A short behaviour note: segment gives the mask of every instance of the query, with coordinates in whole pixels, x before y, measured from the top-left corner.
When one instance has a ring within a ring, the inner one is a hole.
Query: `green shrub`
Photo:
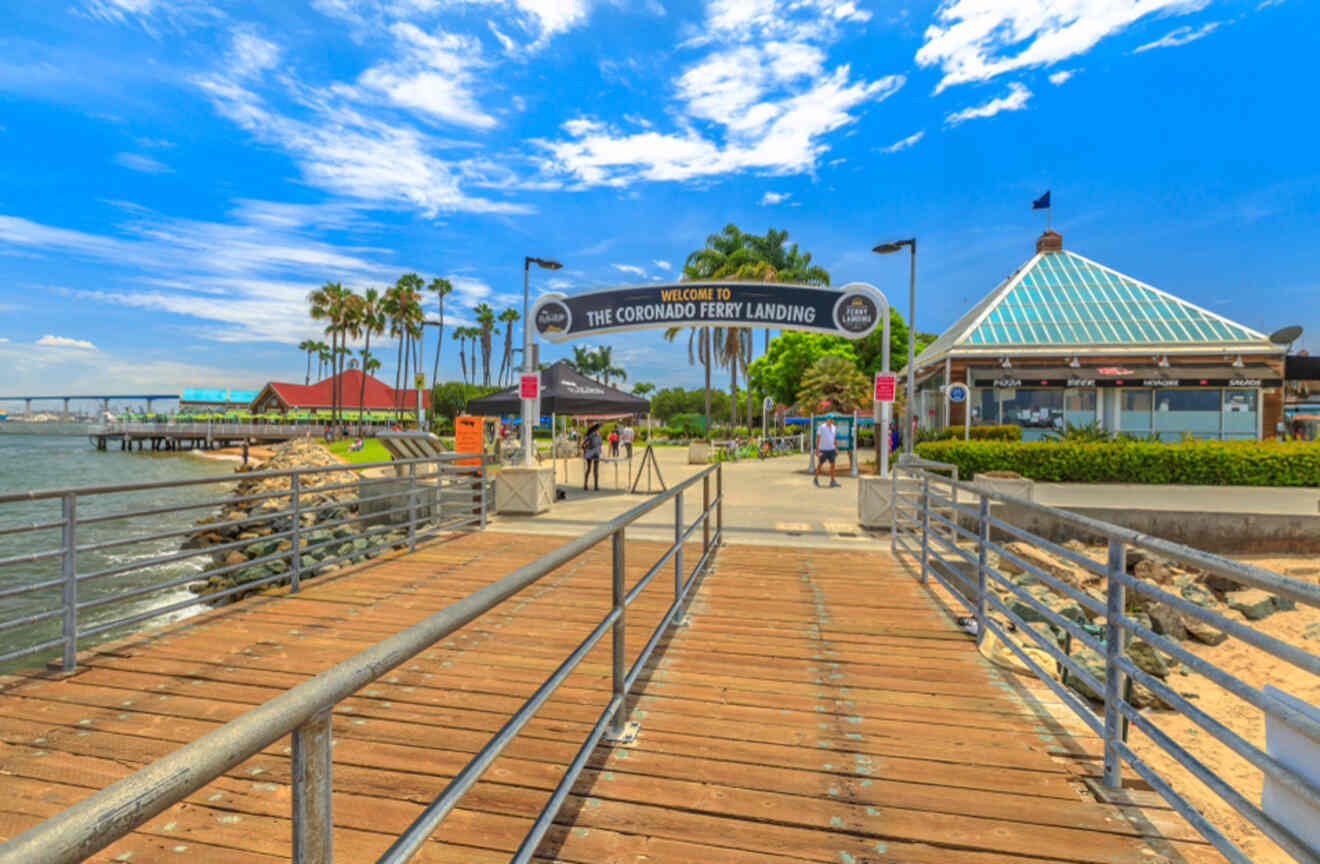
[[[1031,479],[1053,482],[1269,486],[1320,486],[1320,445],[1308,442],[1238,441],[1192,441],[1173,443],[1146,441],[1118,441],[1101,443],[1063,442],[940,441],[917,444],[916,452],[924,458],[957,466],[963,479],[992,470],[1012,471]]]
[[[1021,441],[1022,437],[1021,427],[1009,424],[1002,425],[973,425],[968,428],[970,440]],[[954,439],[959,440],[963,438],[963,428],[954,426],[946,428],[932,440],[945,440]]]

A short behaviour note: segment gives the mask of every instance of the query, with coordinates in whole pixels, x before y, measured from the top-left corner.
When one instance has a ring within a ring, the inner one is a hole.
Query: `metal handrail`
[[[1320,657],[1126,573],[1126,548],[1138,548],[1320,609],[1320,587],[1140,532],[998,492],[931,472],[955,469],[950,465],[905,457],[893,475],[895,501],[900,483],[920,494],[900,496],[917,508],[903,513],[893,507],[892,547],[920,560],[920,581],[932,576],[975,614],[979,639],[992,632],[1081,719],[1104,740],[1104,784],[1120,788],[1124,763],[1132,767],[1230,861],[1249,863],[1250,859],[1126,743],[1126,724],[1130,723],[1298,861],[1319,864],[1320,854],[1171,739],[1125,700],[1123,680],[1144,684],[1166,704],[1313,807],[1320,808],[1320,786],[1268,754],[1192,704],[1165,683],[1139,669],[1126,655],[1127,638],[1133,636],[1319,743],[1320,723],[1141,624],[1126,613],[1126,591],[1131,589],[1320,677]],[[1086,535],[1106,538],[1109,558],[1103,565],[990,514],[991,501],[1045,515]],[[1106,618],[1106,634],[1100,641],[986,563],[991,551],[1020,568],[1053,591]],[[1106,579],[1104,603],[990,539],[992,528],[1045,550]],[[987,606],[1009,621],[1066,671],[1103,699],[1103,716],[1038,665],[987,612]],[[991,587],[1005,589],[1051,626],[1105,658],[1103,683],[1076,662],[1054,637],[1018,616]],[[976,568],[974,580],[960,572],[941,551],[947,549]],[[954,502],[957,492],[967,493],[980,504],[976,514]],[[977,524],[975,533],[959,524],[959,515]],[[958,545],[957,539],[973,541],[973,552]],[[931,490],[933,486],[950,489],[950,498]],[[948,537],[930,530],[937,525],[950,530]]]
[[[29,609],[0,623],[0,633],[61,617],[62,666],[66,672],[75,668],[79,640],[189,607],[207,604],[278,582],[288,582],[296,593],[303,575],[346,560],[361,560],[387,546],[406,543],[413,550],[419,535],[486,525],[486,459],[480,454],[447,454],[389,461],[248,472],[182,480],[0,494],[0,504],[59,499],[63,519],[18,526],[11,534],[62,529],[58,547],[0,559],[0,568],[59,558],[58,576],[0,589],[0,600],[60,588],[60,597],[55,609]],[[272,491],[170,506],[142,508],[78,518],[78,500],[92,496],[262,481],[287,477],[287,487]],[[219,508],[277,499],[282,508],[236,518],[126,536],[79,543],[80,530],[89,525],[193,511],[201,507]],[[279,572],[206,594],[86,626],[87,612],[259,565],[280,565]],[[278,525],[289,526],[255,538],[243,538],[126,561],[109,560],[101,569],[85,570],[88,555],[212,531]],[[123,586],[115,579],[150,568],[215,556],[269,541],[288,542],[289,548],[230,564],[213,563],[201,571],[140,585]],[[403,473],[379,478],[355,478],[353,482],[311,485],[308,480],[373,467],[387,467]],[[0,654],[0,664],[45,651],[54,643],[38,632],[18,648]],[[328,556],[341,545],[404,530],[408,536],[356,547],[348,554]],[[98,580],[113,583],[100,597],[78,599],[79,587]],[[307,534],[338,529],[352,525],[349,534],[309,544]],[[359,494],[325,500],[328,492],[357,488]],[[356,515],[326,520],[335,509],[345,509]],[[455,460],[478,460],[476,465],[456,465]],[[365,504],[377,504],[371,512],[361,512]],[[382,527],[367,527],[383,519],[389,521]],[[467,506],[458,498],[466,489]],[[311,560],[312,552],[328,557]],[[306,519],[322,519],[305,526]]]
[[[608,629],[613,633],[613,696],[520,847],[514,861],[528,861],[608,725],[615,735],[624,730],[627,692],[633,680],[625,673],[624,630],[626,611],[624,529],[671,499],[675,501],[675,598],[632,669],[638,670],[676,615],[721,542],[723,523],[722,465],[713,465],[551,552],[272,699],[57,814],[0,845],[0,864],[25,864],[36,860],[57,864],[77,862],[98,851],[286,735],[293,735],[293,861],[326,862],[331,861],[331,714],[338,703],[608,538],[613,544],[613,604],[596,628],[396,841],[379,861],[407,861],[488,765]],[[703,555],[685,580],[682,551],[682,493],[699,482],[703,485]],[[711,497],[711,476],[716,480],[716,494]],[[709,532],[712,515],[716,521],[713,537]]]

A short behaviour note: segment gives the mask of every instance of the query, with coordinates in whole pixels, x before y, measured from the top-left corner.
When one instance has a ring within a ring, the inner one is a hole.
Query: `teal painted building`
[[[1041,440],[1072,426],[1098,426],[1111,434],[1124,433],[1147,439],[1179,440],[1187,436],[1214,439],[1271,437],[1281,416],[1284,346],[1272,344],[1267,336],[1062,247],[1062,236],[1049,230],[1037,240],[1036,254],[943,332],[916,360],[918,387],[915,411],[925,429],[1002,423],[1022,426],[1024,440]]]

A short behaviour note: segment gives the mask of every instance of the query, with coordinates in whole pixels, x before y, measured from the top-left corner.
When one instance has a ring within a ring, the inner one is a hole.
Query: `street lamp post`
[[[872,251],[879,254],[887,254],[899,251],[906,245],[910,248],[909,316],[908,325],[907,397],[905,401],[903,436],[904,452],[911,454],[913,450],[914,431],[912,425],[915,391],[915,270],[916,238],[908,239],[874,246]],[[885,345],[885,350],[889,351],[889,346]]]
[[[557,261],[526,256],[524,260],[523,348],[523,373],[530,373],[535,371],[532,367],[532,332],[529,317],[529,272],[531,264],[535,263],[543,269],[558,270],[563,266]],[[521,446],[523,453],[523,466],[527,468],[533,467],[532,450],[533,399],[521,398]]]

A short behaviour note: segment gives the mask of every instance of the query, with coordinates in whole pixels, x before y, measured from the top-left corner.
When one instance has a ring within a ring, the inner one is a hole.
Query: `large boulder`
[[[1181,586],[1180,593],[1183,598],[1203,608],[1213,608],[1218,605],[1215,596],[1203,586],[1194,582]]]
[[[1025,543],[1015,541],[1005,545],[1004,548],[1029,564],[1052,576],[1070,585],[1079,586],[1085,581],[1077,569],[1056,559],[1052,556]],[[1013,568],[1005,572],[1023,573],[1022,568],[1006,558],[1001,563]]]
[[[1132,576],[1155,584],[1164,585],[1170,584],[1173,580],[1174,572],[1170,567],[1150,559],[1144,559],[1136,564],[1132,569]]]
[[[1226,595],[1226,601],[1229,608],[1240,611],[1247,620],[1260,620],[1274,613],[1277,609],[1274,597],[1263,590],[1255,589],[1230,592]]]
[[[1152,625],[1151,629],[1156,633],[1172,640],[1179,641],[1187,638],[1188,633],[1183,613],[1169,605],[1164,603],[1151,603],[1145,607],[1145,612],[1149,615]]]
[[[1185,616],[1184,625],[1189,635],[1198,641],[1208,645],[1219,645],[1227,639],[1227,634],[1207,622],[1203,621],[1192,616]]]
[[[1161,679],[1166,678],[1169,671],[1169,667],[1162,655],[1143,639],[1131,639],[1127,647],[1127,655],[1137,667],[1148,674]]]

